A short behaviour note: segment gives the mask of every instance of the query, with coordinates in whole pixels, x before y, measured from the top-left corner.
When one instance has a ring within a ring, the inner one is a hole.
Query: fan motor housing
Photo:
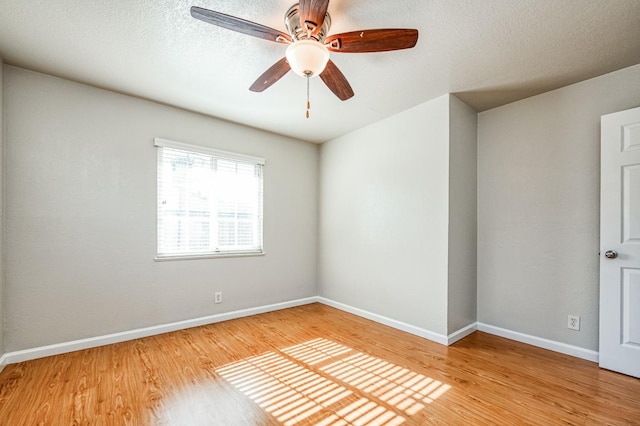
[[[289,33],[293,40],[300,40],[313,39],[323,44],[331,25],[331,19],[329,13],[326,13],[323,25],[315,34],[307,30],[307,25],[303,25],[300,19],[299,8],[299,4],[296,3],[285,13],[285,24]]]

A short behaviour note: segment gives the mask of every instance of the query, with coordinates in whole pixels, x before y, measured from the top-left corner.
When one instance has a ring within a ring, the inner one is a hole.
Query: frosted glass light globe
[[[328,49],[324,45],[317,41],[313,40],[299,40],[289,45],[286,51],[286,58],[292,70],[297,74],[304,77],[313,77],[319,75],[325,68],[330,56]]]

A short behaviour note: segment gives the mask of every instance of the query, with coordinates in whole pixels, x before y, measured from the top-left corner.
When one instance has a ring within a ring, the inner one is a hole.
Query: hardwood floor
[[[315,304],[7,366],[0,374],[0,425],[336,425],[359,424],[394,425],[469,425],[640,424],[640,380],[600,369],[593,363],[478,332],[448,348],[320,304]]]

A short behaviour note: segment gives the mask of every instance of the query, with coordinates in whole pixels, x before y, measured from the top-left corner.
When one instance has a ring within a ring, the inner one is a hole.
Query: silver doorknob
[[[614,259],[618,257],[618,253],[614,250],[609,250],[605,252],[605,257],[609,259]]]

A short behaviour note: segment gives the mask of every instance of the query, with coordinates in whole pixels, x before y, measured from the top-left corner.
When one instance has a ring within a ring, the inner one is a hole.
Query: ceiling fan
[[[263,92],[291,70],[307,79],[319,75],[322,80],[335,95],[343,101],[352,97],[354,93],[349,83],[343,74],[329,58],[330,52],[343,53],[356,53],[379,52],[413,48],[418,40],[418,29],[374,29],[354,31],[332,35],[327,35],[331,25],[331,18],[327,11],[330,0],[301,0],[289,8],[285,16],[285,24],[289,34],[266,26],[229,15],[195,6],[190,9],[191,15],[195,18],[214,25],[255,37],[289,45],[286,50],[286,55],[267,70],[251,85],[250,90],[256,92]],[[307,111],[310,106],[307,99]]]

